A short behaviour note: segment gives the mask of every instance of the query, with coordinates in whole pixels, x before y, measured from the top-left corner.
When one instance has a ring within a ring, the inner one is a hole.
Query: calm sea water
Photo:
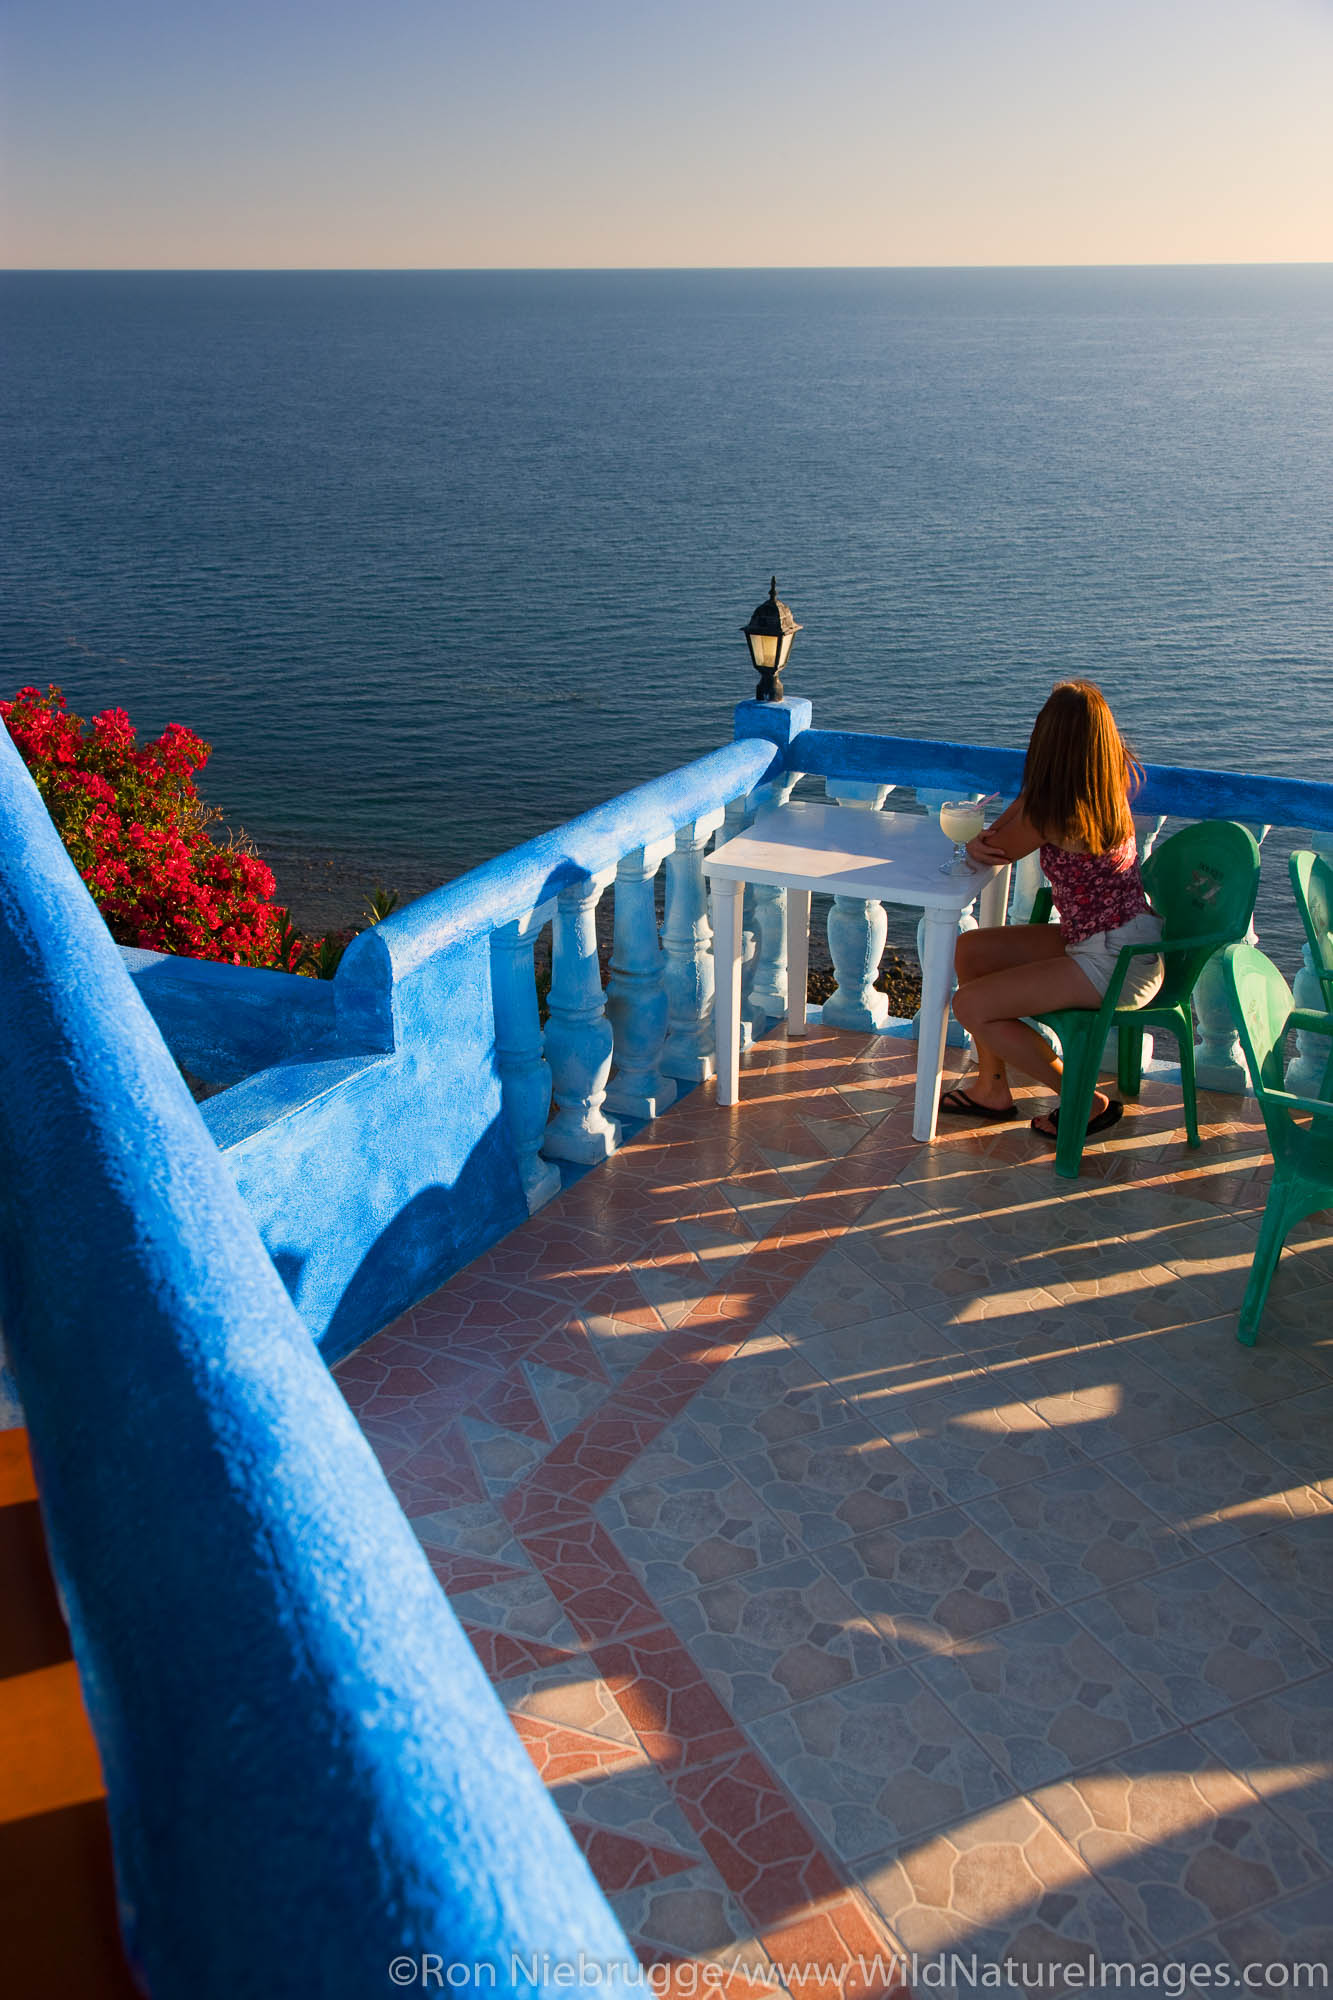
[[[1019,745],[1054,676],[1076,671],[1099,679],[1144,757],[1323,778],[1333,775],[1330,649],[1333,267],[1126,270],[500,274],[10,274],[2,277],[0,686],[58,680],[82,711],[122,703],[145,730],[181,719],[215,744],[205,788],[280,863],[310,853],[417,890],[729,737],[731,704],[753,690],[739,629],[775,572],[802,625],[787,686],[814,699],[818,724]]]

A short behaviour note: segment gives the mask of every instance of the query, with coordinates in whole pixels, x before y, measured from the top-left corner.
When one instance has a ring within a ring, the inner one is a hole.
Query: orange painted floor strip
[[[25,1430],[0,1430],[0,1932],[5,2000],[48,2000],[49,1995],[78,1992],[82,2000],[128,2000],[139,1993],[125,1961],[117,1921],[113,1864],[101,1770],[47,1556]]]

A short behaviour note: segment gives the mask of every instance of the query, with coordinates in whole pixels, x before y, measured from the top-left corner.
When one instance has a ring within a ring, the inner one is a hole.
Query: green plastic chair
[[[1310,946],[1313,966],[1321,984],[1325,1007],[1333,1009],[1333,868],[1327,860],[1308,849],[1292,852],[1289,858],[1290,879]]]
[[[1333,1014],[1294,1009],[1292,993],[1277,967],[1259,950],[1242,942],[1228,948],[1222,959],[1225,990],[1250,1069],[1252,1088],[1259,1101],[1273,1158],[1273,1176],[1237,1330],[1241,1343],[1255,1345],[1269,1286],[1289,1229],[1307,1215],[1333,1205],[1333,1101],[1296,1095],[1283,1088],[1283,1046],[1289,1029],[1308,1030],[1333,1039]],[[1310,1126],[1298,1125],[1292,1113],[1312,1113]]]
[[[1143,1036],[1148,1027],[1167,1029],[1178,1043],[1188,1145],[1198,1147],[1193,1030],[1190,999],[1201,972],[1217,950],[1245,936],[1253,914],[1260,873],[1259,849],[1248,829],[1232,821],[1202,821],[1183,827],[1158,846],[1143,865],[1143,880],[1152,906],[1163,922],[1161,942],[1123,948],[1100,1009],[1061,1009],[1033,1017],[1055,1032],[1064,1061],[1055,1161],[1056,1174],[1074,1179],[1079,1173],[1091,1105],[1106,1039],[1113,1028],[1118,1034],[1118,1086],[1123,1098],[1136,1099],[1141,1088]],[[1118,999],[1133,958],[1155,952],[1165,957],[1165,978],[1156,995],[1141,1008],[1121,1007]]]

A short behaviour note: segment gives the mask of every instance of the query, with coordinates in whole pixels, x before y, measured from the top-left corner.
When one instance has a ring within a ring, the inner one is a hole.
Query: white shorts
[[[1078,943],[1066,946],[1066,955],[1080,967],[1101,996],[1105,995],[1115,968],[1119,951],[1125,945],[1152,942],[1161,938],[1161,920],[1152,912],[1144,912],[1112,930],[1096,934]],[[1160,954],[1138,956],[1131,962],[1117,1004],[1129,1007],[1141,1006],[1151,999],[1161,985],[1164,977],[1164,961]]]

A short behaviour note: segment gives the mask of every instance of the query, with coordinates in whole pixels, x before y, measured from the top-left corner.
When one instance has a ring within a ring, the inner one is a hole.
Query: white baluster
[[[748,1013],[756,1033],[761,1032],[760,1023],[783,1018],[788,1008],[788,960],[787,893],[784,888],[767,885],[753,885],[753,916],[756,944],[754,964],[743,1013]],[[755,815],[786,803],[799,775],[786,772],[778,778],[757,788],[750,798]]]
[[[887,919],[883,902],[835,896],[827,918],[827,937],[836,979],[835,989],[823,1005],[821,1018],[826,1025],[849,1030],[879,1031],[889,1019],[888,997],[874,987],[887,935]],[[876,812],[882,808],[892,786],[861,781],[826,781],[826,793],[838,804]]]
[[[496,1056],[505,1113],[511,1131],[530,1215],[561,1189],[559,1169],[540,1157],[552,1095],[551,1070],[544,1056],[534,976],[534,946],[537,935],[556,909],[553,899],[535,909],[528,918],[510,924],[492,933],[491,954]]]
[[[669,1004],[669,1030],[660,1066],[667,1075],[686,1081],[700,1081],[715,1074],[712,1019],[715,977],[707,892],[701,864],[707,841],[723,822],[723,810],[719,806],[680,828],[667,859],[666,916],[662,939],[666,957],[665,980]]]
[[[614,873],[609,869],[560,892],[555,919],[552,984],[548,1002],[546,1049],[552,1073],[556,1112],[547,1129],[542,1151],[550,1158],[592,1165],[607,1158],[619,1143],[620,1127],[601,1110],[613,1053],[612,1027],[607,1017],[598,961],[595,914],[600,895]]]
[[[607,1109],[638,1119],[653,1119],[675,1101],[676,1083],[662,1072],[660,1063],[667,1032],[668,1004],[657,924],[654,884],[660,865],[674,844],[669,837],[626,854],[616,869],[613,952],[605,1005],[613,1028],[615,1069],[604,1099]]]
[[[1297,1094],[1310,1096],[1323,1094],[1326,1074],[1333,1088],[1333,1045],[1327,1037],[1305,1031],[1296,1031],[1296,1051],[1286,1071],[1285,1080],[1287,1089]],[[1293,981],[1293,997],[1298,1008],[1321,1012],[1327,1010],[1323,987],[1317,973],[1310,945],[1307,941],[1302,948],[1302,964]],[[1333,839],[1325,834],[1312,837],[1309,845],[1333,865]]]
[[[1193,990],[1193,1009],[1199,1031],[1196,1047],[1196,1079],[1199,1087],[1242,1096],[1249,1088],[1249,1072],[1225,993],[1219,956],[1215,954],[1205,967]],[[1261,845],[1270,828],[1266,825],[1247,824]],[[1252,920],[1246,935],[1248,942],[1257,942]]]

